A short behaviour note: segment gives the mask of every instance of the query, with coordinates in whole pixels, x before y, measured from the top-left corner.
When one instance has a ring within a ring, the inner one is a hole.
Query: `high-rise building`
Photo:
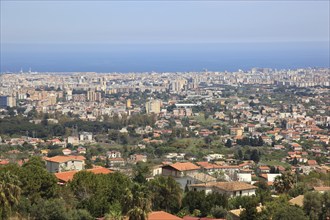
[[[66,100],[69,101],[73,99],[72,92],[74,92],[70,89],[66,90]]]
[[[16,105],[16,98],[11,96],[0,96],[0,108],[13,107],[17,106]]]
[[[87,101],[98,102],[99,102],[103,99],[102,98],[101,92],[97,92],[93,89],[92,89],[88,91],[87,94]]]
[[[90,101],[95,101],[95,90],[90,89],[90,90],[87,91],[87,100]]]
[[[150,101],[146,102],[146,112],[147,114],[152,113],[154,113],[159,114],[160,112],[160,108],[162,103],[161,100],[148,100]]]
[[[7,96],[0,96],[0,108],[6,108],[7,106]]]
[[[187,80],[183,79],[178,79],[180,80],[176,80],[172,82],[171,81],[171,86],[170,88],[172,92],[179,92],[183,90],[187,82]]]
[[[131,99],[127,99],[126,104],[126,108],[131,108]]]

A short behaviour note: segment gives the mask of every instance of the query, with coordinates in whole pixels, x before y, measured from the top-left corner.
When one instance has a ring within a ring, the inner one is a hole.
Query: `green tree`
[[[272,200],[271,193],[269,186],[268,186],[266,181],[260,181],[255,185],[259,188],[256,190],[256,194],[258,198],[259,202],[261,202],[263,205],[266,201],[267,202]]]
[[[179,184],[171,177],[169,177],[159,176],[149,182],[148,184],[150,193],[151,193],[152,197],[152,209],[155,210],[164,210],[167,212],[175,213],[178,212],[181,206],[182,194],[182,189],[181,189]]]
[[[125,200],[126,208],[128,208],[127,215],[129,218],[129,220],[147,220],[149,212],[151,212],[151,201],[150,194],[146,187],[138,184],[134,184],[133,188],[131,190],[127,190],[125,197]]]
[[[122,210],[121,205],[119,202],[120,201],[117,201],[112,204],[111,204],[110,208],[108,212],[105,216],[105,219],[108,220],[123,220],[124,218],[122,214]]]
[[[283,173],[281,176],[277,176],[274,181],[274,185],[275,189],[278,193],[285,193],[289,192],[289,190],[293,188],[296,181],[296,179],[293,174],[292,174],[288,172],[287,173]]]
[[[309,219],[314,220],[319,219],[320,216],[322,212],[322,195],[318,192],[307,192],[304,196],[303,207],[305,212],[309,217]]]
[[[258,150],[254,149],[251,154],[250,159],[254,161],[256,163],[258,163],[260,160],[260,156]]]
[[[241,213],[240,216],[240,220],[254,220],[256,219],[258,215],[256,207],[257,207],[258,203],[254,200],[250,200],[244,207],[244,209]]]
[[[201,209],[205,204],[206,206],[205,200],[206,202],[205,197],[206,199],[205,192],[203,191],[189,191],[185,196],[182,201],[182,206],[187,208],[190,213],[194,213],[192,212],[196,209]]]
[[[70,219],[67,213],[67,210],[65,206],[65,201],[62,199],[40,199],[34,203],[32,206],[30,212],[31,217],[42,220],[68,220]]]
[[[225,209],[221,206],[215,206],[211,208],[210,213],[214,218],[225,218],[227,214],[227,210]]]
[[[133,179],[135,182],[143,184],[147,182],[146,178],[149,176],[151,172],[149,167],[147,163],[143,162],[138,162],[134,168],[133,169],[133,173],[134,177]]]
[[[32,158],[26,163],[25,163],[20,171],[19,177],[21,182],[22,194],[30,199],[32,203],[41,198],[51,198],[56,197],[58,188],[57,181],[55,175],[48,172],[45,168],[44,162],[40,162],[40,158]]]
[[[287,205],[286,205],[275,210],[275,212],[272,218],[274,220],[306,220],[308,219],[304,214],[303,210],[300,208],[295,206]]]
[[[112,204],[116,201],[122,201],[127,189],[130,189],[131,181],[128,177],[118,172],[109,174],[95,174],[86,171],[82,171],[75,174],[73,180],[67,186],[72,190],[74,195],[78,202],[77,207],[88,210],[92,216],[96,217],[100,217],[105,215],[109,211]]]
[[[232,146],[232,140],[231,139],[227,139],[226,143],[225,144],[226,147],[231,148]]]
[[[9,217],[13,208],[18,204],[21,191],[20,187],[19,186],[19,182],[18,177],[14,175],[9,172],[0,172],[0,217],[1,219],[5,219]]]
[[[328,191],[326,192],[324,192],[322,196],[323,198],[322,213],[321,219],[325,219],[330,217],[330,192]]]

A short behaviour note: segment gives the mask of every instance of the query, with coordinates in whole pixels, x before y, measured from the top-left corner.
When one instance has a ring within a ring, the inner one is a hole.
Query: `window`
[[[242,191],[240,191],[240,196],[242,196]]]

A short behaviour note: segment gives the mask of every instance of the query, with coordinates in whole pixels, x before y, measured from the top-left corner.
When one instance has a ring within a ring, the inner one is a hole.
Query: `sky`
[[[329,41],[329,7],[329,1],[203,1],[87,1],[31,1],[23,0],[19,1],[1,0],[1,44],[71,44],[92,43],[106,44],[175,43],[214,43],[237,42],[278,42]]]

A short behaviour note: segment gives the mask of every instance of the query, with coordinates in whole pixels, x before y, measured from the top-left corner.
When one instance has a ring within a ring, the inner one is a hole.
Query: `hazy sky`
[[[1,1],[1,43],[132,43],[149,43],[218,42],[299,41],[329,41],[329,1],[236,1],[232,2],[228,1],[128,1],[122,2],[116,1],[9,1]]]

